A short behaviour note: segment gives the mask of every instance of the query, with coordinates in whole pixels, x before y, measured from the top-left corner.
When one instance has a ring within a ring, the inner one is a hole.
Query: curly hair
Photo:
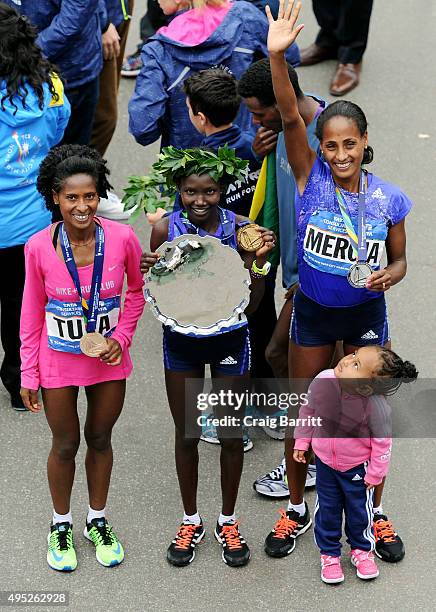
[[[374,393],[386,395],[391,395],[396,392],[402,383],[409,383],[414,381],[418,376],[418,372],[414,364],[408,361],[404,361],[393,351],[384,347],[377,346],[380,355],[381,365],[377,373],[378,377],[370,381],[373,387]]]
[[[269,58],[265,58],[253,63],[243,74],[238,83],[238,93],[243,98],[247,98],[254,97],[258,99],[262,106],[269,107],[276,103],[273,87],[271,70]],[[302,98],[304,94],[300,87],[297,73],[291,65],[287,63],[288,72],[291,83],[297,98]]]
[[[321,141],[323,137],[323,132],[325,124],[331,119],[338,116],[344,117],[354,122],[362,137],[367,131],[368,123],[365,115],[362,109],[356,104],[350,101],[343,100],[339,100],[327,106],[318,118],[316,128],[316,135],[319,141]],[[368,164],[372,162],[374,157],[374,151],[371,146],[366,146],[361,164]]]
[[[107,197],[107,191],[112,187],[107,178],[110,172],[106,164],[107,163],[96,150],[85,145],[77,145],[67,144],[52,148],[40,166],[37,181],[37,189],[44,199],[46,207],[49,211],[54,211],[56,208],[53,198],[53,192],[58,193],[62,190],[64,180],[76,174],[85,174],[90,176],[95,180],[97,192],[100,197]]]
[[[14,9],[0,1],[0,78],[6,81],[7,94],[2,97],[0,102],[1,110],[5,110],[4,104],[5,100],[9,100],[11,105],[15,108],[14,115],[18,111],[18,107],[13,98],[19,98],[24,109],[26,107],[26,98],[29,93],[28,87],[33,88],[37,95],[40,109],[42,110],[44,105],[44,94],[43,85],[47,82],[51,95],[58,99],[56,92],[50,77],[50,73],[56,72],[56,68],[42,56],[42,52],[35,43],[37,36],[37,30],[28,20]]]

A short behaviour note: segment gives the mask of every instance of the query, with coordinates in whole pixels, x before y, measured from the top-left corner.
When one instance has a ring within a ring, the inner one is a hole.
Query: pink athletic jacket
[[[131,227],[104,219],[99,219],[105,234],[105,249],[99,311],[105,308],[104,321],[100,316],[97,331],[104,333],[110,328],[116,327],[111,336],[119,342],[123,350],[121,365],[109,366],[99,359],[54,349],[49,346],[49,341],[58,345],[77,342],[81,334],[83,318],[74,311],[79,301],[77,291],[65,264],[58,255],[53,245],[49,226],[32,237],[25,246],[26,277],[21,316],[21,383],[23,387],[36,390],[41,386],[47,388],[70,386],[86,386],[106,381],[124,379],[132,372],[132,364],[128,350],[145,302],[143,294],[143,279],[139,269],[141,252],[141,246]],[[93,265],[77,268],[84,299],[89,299]],[[127,288],[122,305],[121,299],[125,277],[127,277]]]
[[[306,451],[310,445],[318,458],[333,469],[343,472],[368,461],[365,480],[369,483],[377,486],[388,472],[391,453],[391,410],[384,396],[372,396],[365,398],[359,395],[350,395],[343,392],[333,370],[329,369],[320,373],[310,385],[308,394],[309,400],[308,404],[300,408],[299,419],[305,419],[309,417],[320,418],[323,425],[300,423],[295,429],[295,440],[294,449]]]

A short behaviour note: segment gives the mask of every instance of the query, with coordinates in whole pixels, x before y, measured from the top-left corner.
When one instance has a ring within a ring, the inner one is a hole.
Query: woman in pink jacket
[[[34,235],[25,246],[26,274],[21,320],[22,399],[28,409],[37,413],[41,408],[37,390],[41,387],[46,417],[53,436],[47,469],[54,510],[48,540],[47,561],[52,568],[61,571],[73,571],[77,565],[73,539],[70,500],[75,470],[75,458],[80,442],[80,426],[77,410],[78,387],[84,386],[88,403],[84,434],[87,445],[86,468],[89,496],[89,507],[83,535],[95,544],[97,561],[105,566],[118,565],[124,558],[123,547],[104,516],[113,460],[111,433],[123,407],[126,379],[132,371],[129,349],[136,326],[144,308],[143,281],[139,268],[141,247],[131,227],[95,217],[100,197],[106,197],[109,171],[100,155],[95,150],[79,145],[64,145],[53,149],[40,166],[37,187],[50,211],[59,208],[63,221],[52,225]],[[121,299],[125,277],[128,283],[122,307]]]
[[[334,369],[321,372],[310,385],[307,404],[301,407],[295,432],[294,461],[306,463],[306,454],[311,446],[315,454],[317,470],[317,498],[314,518],[315,541],[321,552],[321,579],[326,583],[338,583],[345,580],[340,563],[343,512],[345,515],[345,532],[351,548],[350,557],[360,579],[376,578],[379,574],[373,555],[375,541],[372,528],[373,516],[373,488],[382,482],[388,471],[392,444],[390,408],[385,398],[397,390],[401,383],[415,380],[418,374],[414,365],[402,359],[389,349],[374,345],[359,348],[355,353],[345,356]]]

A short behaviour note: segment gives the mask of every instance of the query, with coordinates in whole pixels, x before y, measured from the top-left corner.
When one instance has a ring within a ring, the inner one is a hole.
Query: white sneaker
[[[283,459],[280,465],[267,474],[259,478],[253,483],[253,487],[256,492],[267,497],[284,498],[289,497],[289,492],[286,474],[286,466],[285,459]],[[315,486],[316,482],[316,466],[309,463],[306,479],[305,487],[309,488]]]
[[[289,492],[287,484],[285,480],[286,469],[285,464],[285,459],[283,459],[280,465],[267,474],[259,478],[253,483],[253,487],[256,492],[267,497],[284,498],[289,497]]]
[[[134,209],[128,211],[124,211],[124,206],[119,197],[115,193],[108,191],[108,198],[100,198],[100,200],[97,211],[97,215],[107,219],[119,221],[128,220]]]

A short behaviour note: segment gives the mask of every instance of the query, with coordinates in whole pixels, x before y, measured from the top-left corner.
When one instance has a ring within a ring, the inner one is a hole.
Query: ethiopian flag
[[[253,198],[249,216],[251,220],[262,226],[272,230],[276,234],[277,242],[277,246],[272,250],[268,256],[268,261],[274,266],[278,266],[280,261],[279,232],[279,216],[277,196],[276,173],[276,163],[275,150],[264,158]]]

